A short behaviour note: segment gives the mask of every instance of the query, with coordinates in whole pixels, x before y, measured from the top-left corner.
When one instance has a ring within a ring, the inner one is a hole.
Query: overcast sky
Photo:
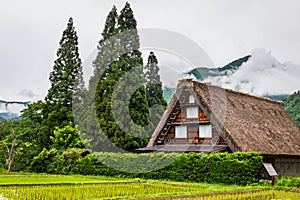
[[[192,0],[185,1],[181,0],[130,0],[131,6],[138,23],[138,28],[155,28],[171,30],[181,34],[196,42],[209,56],[216,66],[222,66],[235,59],[251,53],[253,49],[262,48],[272,52],[273,56],[280,62],[289,61],[300,67],[300,1],[296,0]],[[43,98],[49,86],[48,76],[52,69],[62,32],[65,28],[69,17],[73,17],[79,40],[80,54],[83,61],[88,57],[95,48],[100,38],[100,34],[103,28],[105,19],[113,4],[117,6],[118,12],[122,9],[126,1],[94,0],[81,1],[77,0],[53,0],[49,1],[33,0],[0,0],[0,64],[1,68],[0,79],[0,99],[9,100],[30,100]]]

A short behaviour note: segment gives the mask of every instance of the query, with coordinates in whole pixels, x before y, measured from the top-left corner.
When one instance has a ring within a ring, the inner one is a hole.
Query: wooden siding
[[[188,142],[191,143],[198,143],[198,138],[199,140],[198,135],[198,129],[199,129],[197,125],[191,124],[193,125],[189,125],[188,128]]]
[[[171,127],[168,133],[167,138],[172,139],[170,140],[174,143],[209,143],[211,142],[211,138],[199,138],[199,125],[191,124],[189,124],[187,128],[188,134],[187,138],[175,138],[175,125]],[[213,131],[213,136],[211,137],[220,137],[219,139],[220,139],[219,143],[224,143],[223,137],[222,139],[220,136],[220,134],[213,128],[212,133]]]
[[[275,163],[274,161],[275,168],[279,175],[280,176],[300,176],[300,158],[291,158],[277,157],[279,158],[275,158]]]
[[[187,121],[186,116],[186,109],[185,108],[181,108],[181,109],[177,116],[175,121],[178,122],[186,122]]]
[[[205,114],[198,106],[198,112],[199,112],[198,114],[199,118],[187,118],[186,109],[188,107],[182,107],[178,115],[177,116],[175,121],[178,122],[184,122],[201,121],[209,121],[208,117]],[[190,107],[194,107],[196,106],[192,106]]]
[[[209,124],[210,123],[208,118],[202,110],[198,106],[198,114],[199,118],[195,118],[189,119],[186,116],[186,108],[190,106],[197,106],[194,104],[184,104],[186,105],[182,107],[175,120],[175,122],[169,130],[167,135],[168,141],[170,141],[173,143],[209,143],[211,142],[211,138],[199,138],[199,125],[204,122],[205,124]],[[187,125],[187,138],[175,138],[175,126],[179,126],[180,125]],[[220,132],[219,134],[213,126],[212,128],[212,137],[220,137],[220,143],[224,143],[224,141],[220,136]]]
[[[202,121],[209,121],[208,117],[206,116],[204,112],[199,109],[199,120]]]

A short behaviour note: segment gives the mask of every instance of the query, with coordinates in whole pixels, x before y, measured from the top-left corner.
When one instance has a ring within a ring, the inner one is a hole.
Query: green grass
[[[134,180],[132,179],[127,179],[110,177],[100,176],[94,176],[72,175],[60,175],[38,174],[29,174],[19,173],[16,173],[12,174],[1,174],[0,177],[0,186],[19,185],[34,185],[55,184],[77,184],[98,183],[119,182],[131,182]]]
[[[206,196],[192,197],[188,199],[197,200],[217,200],[215,199],[222,200],[233,200],[231,199],[240,200],[249,200],[247,199],[256,200],[262,200],[260,199],[269,200],[269,199],[276,200],[298,200],[300,197],[300,193],[290,192],[285,191],[267,190],[263,190],[259,191],[253,191],[242,193],[244,192],[238,192],[231,194],[221,194]]]
[[[284,199],[300,199],[299,190],[295,192],[283,191],[275,191],[276,187],[268,186],[247,186],[225,185],[201,183],[192,183],[157,180],[126,179],[100,176],[66,175],[33,174],[25,173],[10,173],[0,175],[0,199],[3,197],[11,199],[106,199],[135,198],[139,199],[150,198],[148,199],[163,198],[167,199],[171,196],[177,195],[179,199],[265,199],[269,199],[274,197]]]

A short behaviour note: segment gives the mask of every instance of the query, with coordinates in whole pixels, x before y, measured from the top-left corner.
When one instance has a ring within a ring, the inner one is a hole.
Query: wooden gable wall
[[[197,104],[193,103],[194,104],[190,104],[187,100],[181,106],[180,110],[176,117],[175,121],[169,130],[167,136],[167,140],[168,142],[177,143],[209,143],[211,142],[211,138],[199,138],[199,125],[203,124],[204,125],[210,124],[209,118],[206,115]],[[175,126],[179,126],[182,125],[186,125],[187,127],[187,138],[175,138]],[[197,106],[198,108],[198,118],[187,118],[187,107],[195,107]],[[224,140],[220,137],[220,133],[218,133],[216,129],[212,126],[212,138],[217,137],[219,137],[220,141],[220,143],[224,143]]]

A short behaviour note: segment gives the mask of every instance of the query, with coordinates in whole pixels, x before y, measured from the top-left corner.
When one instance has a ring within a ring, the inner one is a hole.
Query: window
[[[189,103],[195,103],[195,100],[193,95],[189,95]]]
[[[198,107],[187,107],[187,111],[186,109],[187,113],[187,118],[198,118]]]
[[[199,138],[212,138],[212,127],[209,123],[209,125],[200,125],[199,128]]]
[[[175,138],[187,138],[187,126],[185,125],[179,125],[181,126],[176,126],[175,129]]]

